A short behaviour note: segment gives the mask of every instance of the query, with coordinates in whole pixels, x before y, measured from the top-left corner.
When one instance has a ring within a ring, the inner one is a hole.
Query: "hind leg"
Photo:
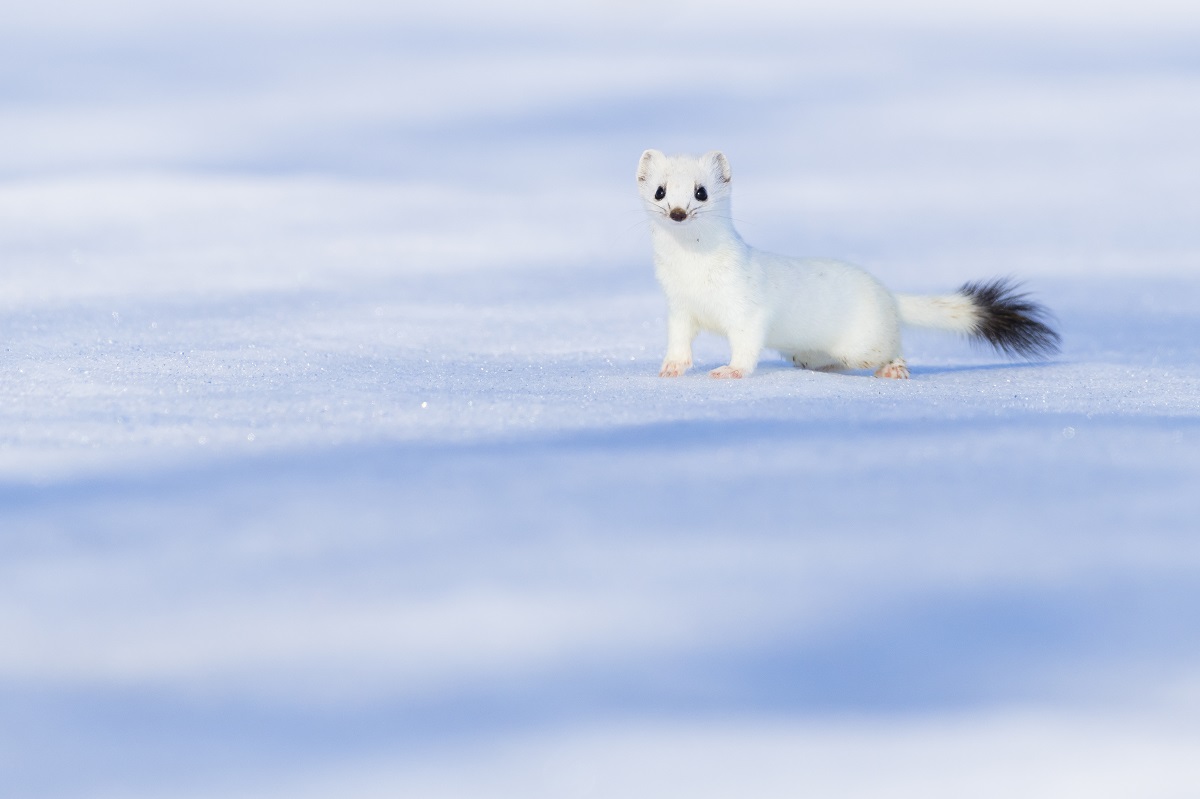
[[[845,363],[852,368],[873,370],[875,377],[895,379],[906,379],[911,376],[901,352],[898,335],[881,337],[847,352]]]
[[[879,291],[873,313],[859,319],[859,324],[840,342],[835,354],[843,357],[849,368],[873,370],[875,377],[894,379],[907,379],[910,375],[902,353],[900,321],[895,301],[882,287],[878,287]]]
[[[902,379],[908,379],[910,374],[904,359],[898,357],[884,364],[874,371],[874,375],[881,378]]]

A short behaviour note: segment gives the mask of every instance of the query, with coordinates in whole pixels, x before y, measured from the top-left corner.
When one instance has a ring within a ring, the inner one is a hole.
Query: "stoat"
[[[763,348],[777,350],[799,367],[816,370],[871,369],[877,377],[906,378],[910,375],[901,350],[901,325],[952,331],[985,341],[1003,353],[1032,359],[1058,352],[1059,336],[1047,323],[1048,312],[1007,279],[965,283],[956,293],[941,295],[894,294],[861,268],[839,260],[780,256],[755,249],[744,242],[731,221],[731,169],[724,154],[714,151],[698,157],[669,157],[654,149],[642,154],[637,171],[638,188],[650,217],[656,274],[667,299],[667,349],[659,376],[680,377],[692,366],[692,342],[701,329],[728,337],[731,351],[730,363],[709,373],[716,378],[742,378],[754,373]]]

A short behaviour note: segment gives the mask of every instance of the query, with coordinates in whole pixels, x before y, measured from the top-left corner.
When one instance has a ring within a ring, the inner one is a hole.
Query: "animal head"
[[[731,171],[727,160],[721,152],[711,151],[697,158],[688,156],[669,157],[656,150],[646,150],[639,161],[637,176],[639,191],[652,218],[664,225],[673,226],[691,224],[715,213],[714,220],[728,219],[728,208],[731,190]]]

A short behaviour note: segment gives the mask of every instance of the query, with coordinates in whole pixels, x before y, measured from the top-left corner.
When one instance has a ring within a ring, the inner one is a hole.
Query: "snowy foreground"
[[[5,780],[26,795],[469,796],[670,795],[1183,796],[1199,784],[1200,556],[1194,492],[1200,483],[1200,286],[1194,281],[1042,281],[1068,345],[1053,364],[1006,365],[950,339],[914,340],[911,382],[801,372],[774,360],[748,381],[660,380],[661,301],[641,262],[628,269],[365,281],[338,291],[254,291],[209,299],[106,297],[9,310],[5,315],[2,598]],[[720,364],[722,342],[701,339],[700,362]]]
[[[1093,31],[1066,51],[1051,34],[998,41],[965,23],[956,33],[880,33],[853,59],[828,42],[866,37],[840,28],[805,51],[712,28],[694,34],[726,45],[718,93],[743,114],[773,115],[769,134],[729,121],[704,135],[667,117],[688,103],[636,88],[656,55],[620,50],[611,30],[503,32],[480,58],[482,88],[447,66],[431,40],[394,48],[358,2],[357,35],[329,33],[312,7],[311,30],[220,38],[227,61],[213,74],[190,71],[206,48],[168,27],[106,33],[124,47],[72,44],[66,73],[31,69],[3,117],[27,159],[0,153],[0,784],[18,797],[1194,797],[1200,787],[1200,245],[1195,224],[1197,62],[1170,32]],[[1050,363],[1009,363],[948,337],[910,336],[910,382],[806,372],[769,359],[749,381],[710,381],[703,372],[724,362],[725,342],[702,336],[693,375],[660,380],[664,319],[633,186],[635,159],[644,147],[726,150],[735,168],[734,208],[746,238],[766,248],[857,258],[899,291],[948,290],[964,280],[1016,273],[1056,313],[1065,351]],[[402,103],[415,65],[432,63],[439,101]],[[6,64],[33,58],[48,23],[32,21]],[[89,141],[43,135],[57,119],[96,133]],[[475,53],[479,33],[442,40],[451,55]],[[87,102],[70,88],[73,74],[95,80]],[[240,127],[211,114],[226,105],[246,112]]]

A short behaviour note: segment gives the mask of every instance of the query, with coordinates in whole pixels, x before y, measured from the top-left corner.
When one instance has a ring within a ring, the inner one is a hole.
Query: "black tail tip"
[[[1035,360],[1048,357],[1060,352],[1060,335],[1048,325],[1052,315],[1044,306],[1029,299],[1027,294],[1020,290],[1020,284],[1007,277],[985,282],[968,282],[959,289],[959,293],[969,298],[978,309],[979,319],[973,335],[986,341],[998,350],[1009,355]]]

